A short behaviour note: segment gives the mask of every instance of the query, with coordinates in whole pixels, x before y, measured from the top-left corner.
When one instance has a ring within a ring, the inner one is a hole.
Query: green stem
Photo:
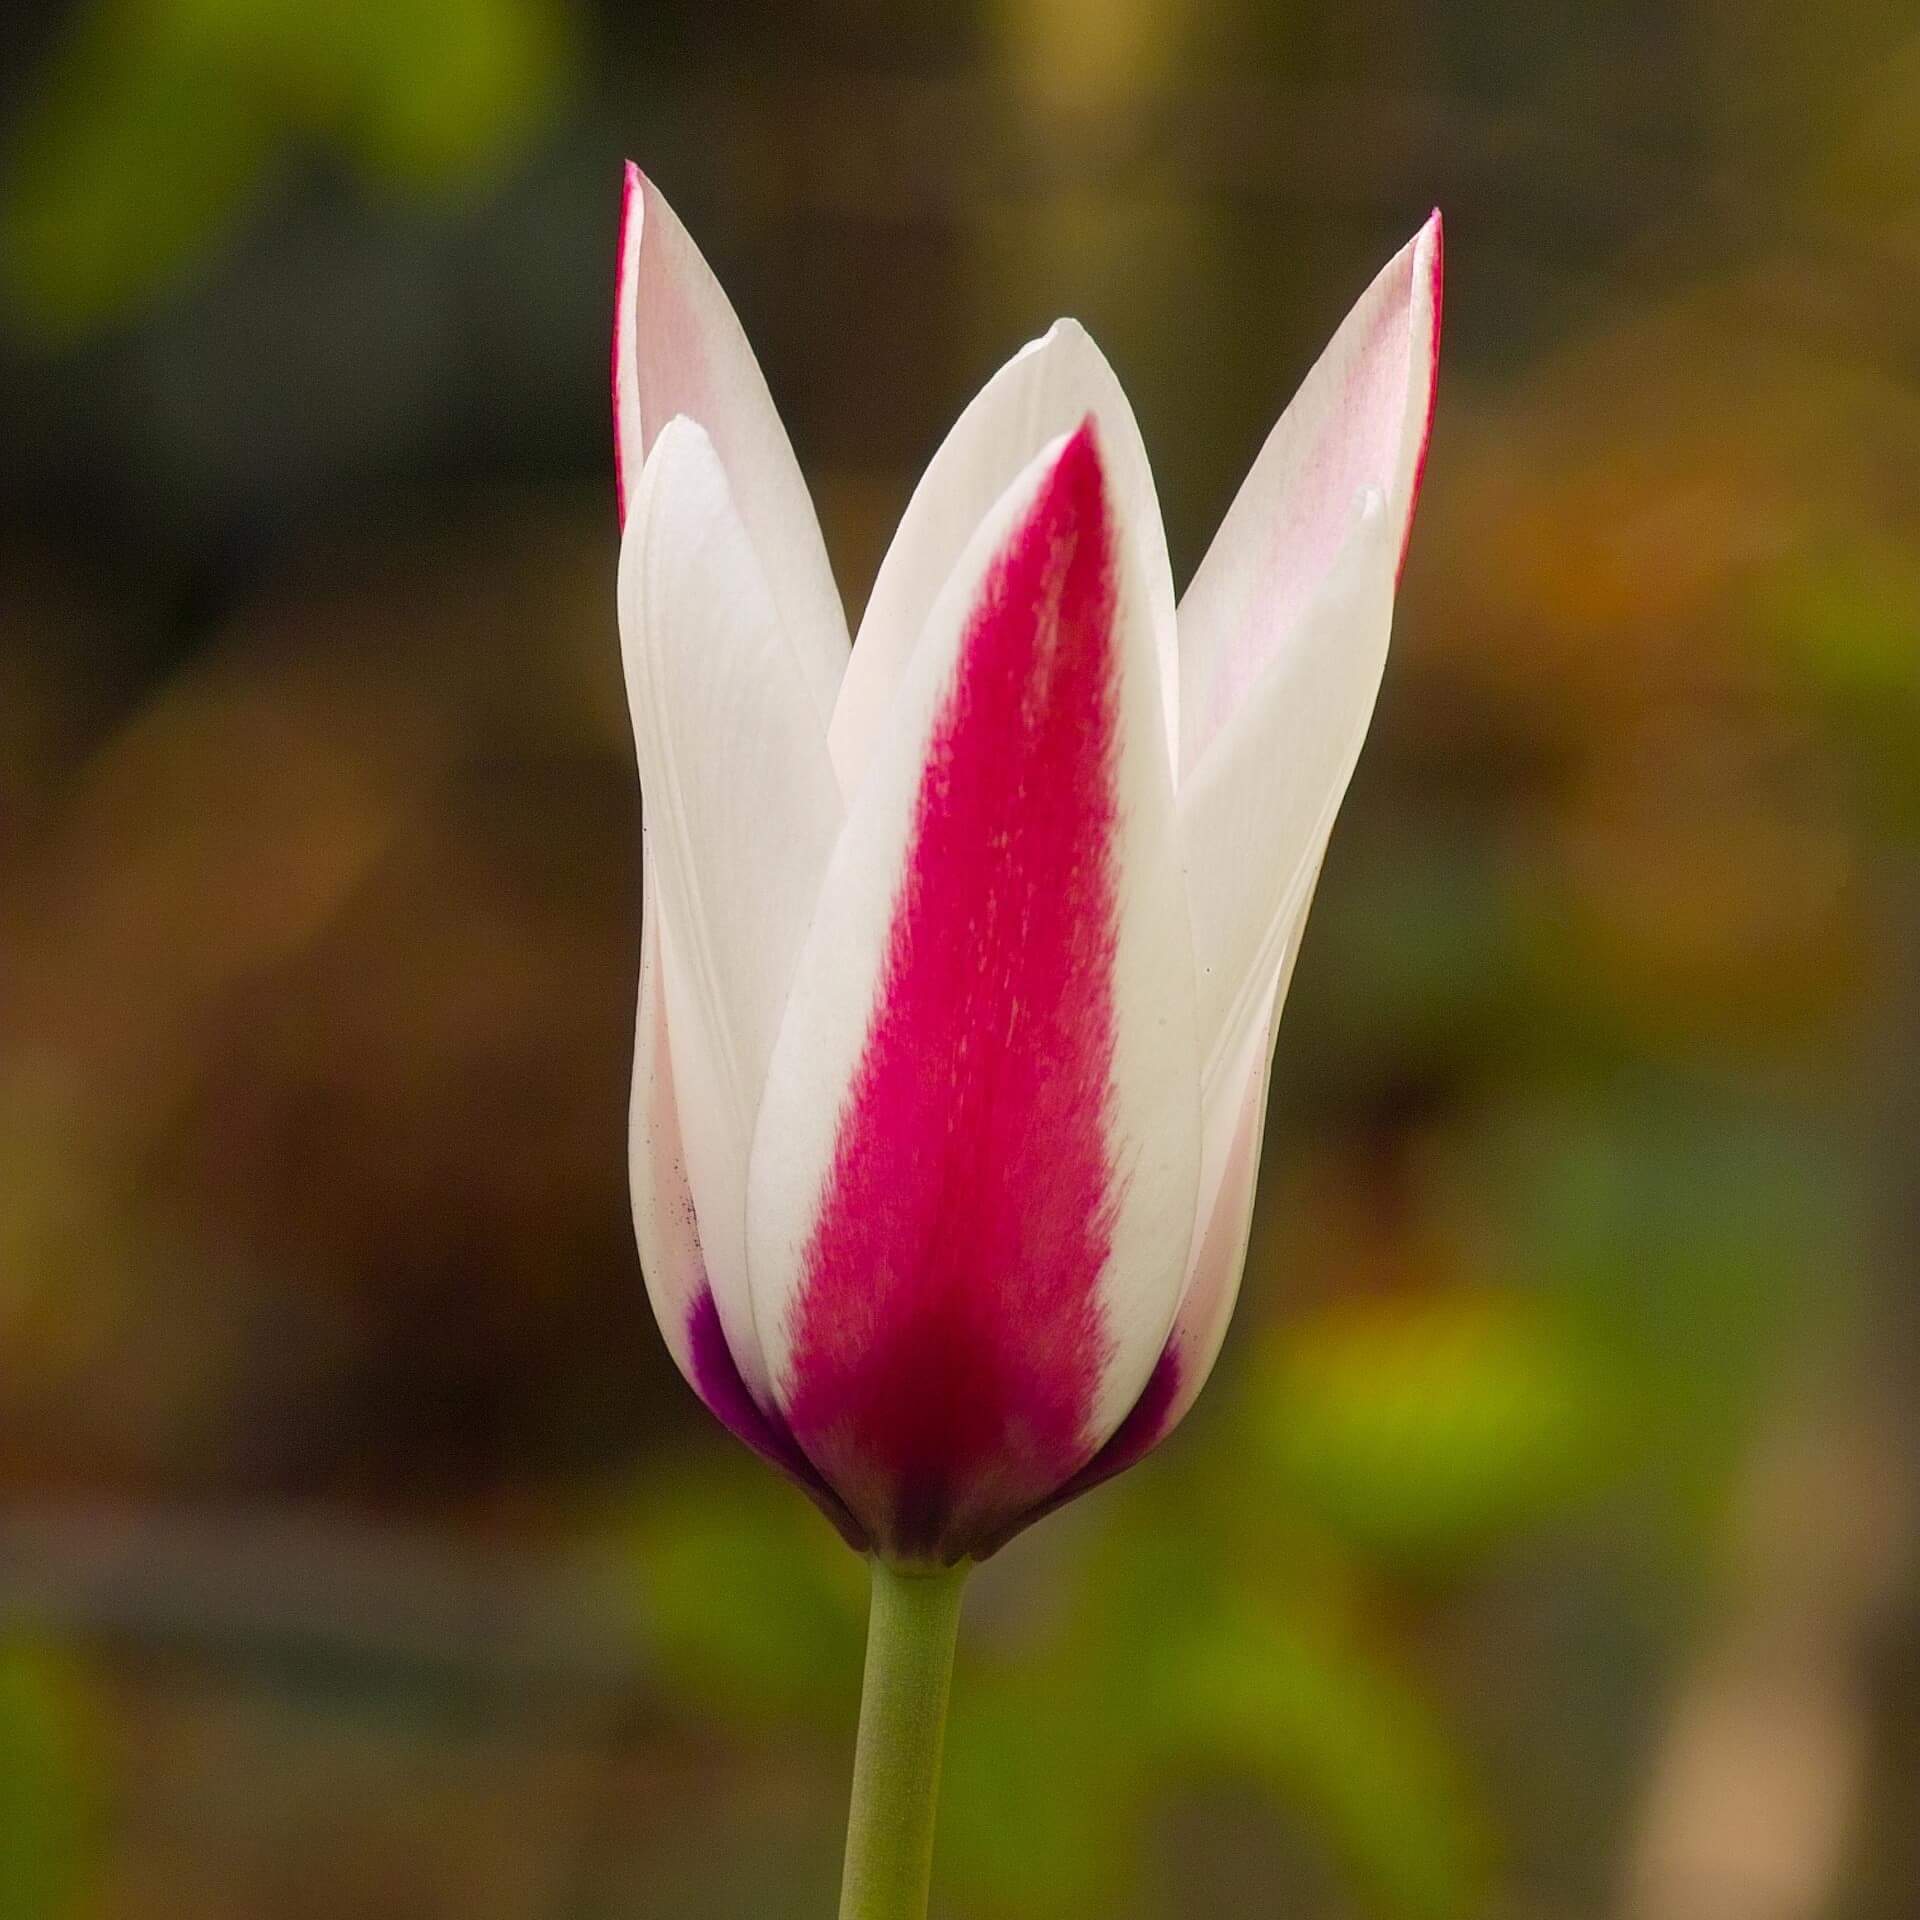
[[[940,1768],[960,1607],[969,1563],[929,1573],[904,1573],[875,1558],[872,1563],[871,1607],[839,1920],[924,1920],[927,1908]]]

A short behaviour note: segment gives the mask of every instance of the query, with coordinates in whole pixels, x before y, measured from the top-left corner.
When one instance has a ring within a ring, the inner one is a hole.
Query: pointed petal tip
[[[630,159],[624,163],[616,248],[613,297],[614,311],[611,344],[611,389],[614,479],[617,522],[625,526],[629,495],[638,473],[629,470],[637,464],[639,448],[627,444],[630,437],[623,427],[623,415],[632,409],[627,390],[631,377],[630,360],[637,227],[640,205],[641,175]],[[637,442],[637,426],[631,438]]]
[[[1415,298],[1423,282],[1431,304],[1437,307],[1442,274],[1444,247],[1444,223],[1442,210],[1436,206],[1394,258],[1393,266],[1407,271],[1406,298]]]
[[[1432,304],[1437,314],[1440,305],[1444,271],[1444,223],[1441,209],[1436,206],[1418,235],[1418,243],[1428,262],[1430,275]]]
[[[1416,238],[1416,271],[1424,266],[1426,283],[1425,290],[1430,335],[1429,350],[1436,369],[1443,307],[1445,237],[1442,211],[1436,206]]]
[[[1442,210],[1436,205],[1418,228],[1393,257],[1382,277],[1394,276],[1398,300],[1417,305],[1423,293],[1428,310],[1437,313],[1440,302],[1444,248],[1444,224]]]
[[[622,163],[620,191],[620,247],[623,260],[636,231],[636,222],[643,221],[647,179],[636,163],[629,159]]]
[[[1413,521],[1424,481],[1436,407],[1444,307],[1444,225],[1441,211],[1436,205],[1416,240],[1415,272],[1424,261],[1426,272],[1424,342],[1425,405],[1417,429],[1419,438],[1413,458],[1406,513],[1396,570],[1396,584],[1403,574],[1411,541]],[[1410,353],[1418,356],[1423,345],[1417,332],[1409,341]]]
[[[1079,348],[1093,344],[1084,326],[1074,318],[1064,316],[1055,319],[1043,333],[1027,340],[1011,358],[1014,363],[1071,348]]]

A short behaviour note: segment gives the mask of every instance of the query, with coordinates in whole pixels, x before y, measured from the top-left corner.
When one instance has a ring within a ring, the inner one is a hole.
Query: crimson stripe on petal
[[[961,641],[953,681],[933,724],[870,1027],[843,1111],[794,1309],[787,1414],[799,1442],[886,1550],[904,1559],[950,1559],[1053,1490],[1089,1457],[1088,1421],[1110,1349],[1099,1298],[1120,1192],[1108,1152],[1115,1042],[1117,684],[1115,538],[1091,422],[1067,444],[988,574]]]

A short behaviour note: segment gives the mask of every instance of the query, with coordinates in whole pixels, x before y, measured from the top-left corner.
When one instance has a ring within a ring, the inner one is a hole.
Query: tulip
[[[1113,372],[1083,329],[1064,319],[1006,364],[964,411],[913,493],[852,642],[805,483],[744,333],[709,268],[653,183],[627,169],[612,373],[621,507],[619,614],[643,799],[641,966],[631,1121],[632,1198],[642,1269],[672,1357],[714,1415],[802,1486],[877,1571],[844,1914],[920,1911],[960,1573],[1041,1514],[1139,1459],[1185,1416],[1220,1352],[1245,1256],[1275,1035],[1327,841],[1374,705],[1428,435],[1440,320],[1441,230],[1438,214],[1375,278],[1277,423],[1177,609],[1153,481],[1136,423]]]

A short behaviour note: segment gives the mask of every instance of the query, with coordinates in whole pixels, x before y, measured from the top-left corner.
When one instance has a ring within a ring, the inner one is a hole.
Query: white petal
[[[638,1253],[649,1298],[671,1356],[688,1382],[699,1388],[692,1338],[692,1316],[707,1279],[683,1148],[669,1043],[662,975],[657,883],[648,835],[643,832],[639,989],[629,1127],[630,1192]]]
[[[920,639],[932,606],[985,516],[1042,448],[1094,417],[1113,495],[1135,551],[1161,672],[1161,698],[1171,753],[1177,736],[1178,676],[1174,593],[1157,495],[1136,420],[1111,366],[1079,322],[1064,318],[1000,369],[962,413],[923,475],[878,572],[835,709],[830,738],[844,788],[849,794],[875,747],[907,660]]]
[[[963,896],[1011,972],[982,992],[978,1030],[916,1052],[935,1085],[967,1100],[998,1073],[1045,1085],[1053,1069],[1022,989],[1043,1005],[1047,981],[1021,977],[1024,932],[1018,884],[1001,882],[1002,840],[961,851],[962,874],[924,870],[928,813],[951,787],[950,751],[979,767],[999,723],[970,720],[978,635],[1005,614],[1008,555],[1053,551],[1055,568],[1072,568],[1071,541],[1037,545],[1066,491],[1091,500],[1111,569],[1109,638],[1101,655],[1113,746],[1091,795],[1076,787],[1070,805],[1106,809],[1095,862],[1052,875],[1054,887],[1112,886],[1111,918],[1104,939],[1072,947],[1069,964],[1110,989],[1112,1052],[1100,1085],[1070,1107],[1074,1123],[1093,1128],[1104,1166],[1106,1256],[1095,1278],[1098,1319],[1086,1452],[1127,1412],[1164,1344],[1190,1253],[1197,1177],[1198,1109],[1191,958],[1183,904],[1149,592],[1090,448],[1085,432],[1044,450],[1005,493],[970,540],[909,663],[831,864],[770,1071],[750,1182],[751,1271],[758,1318],[777,1391],[791,1414],[795,1305],[812,1282],[807,1257],[849,1127],[876,1057],[872,1048],[928,952],[953,953],[956,944],[901,945],[917,902],[938,883]],[[1025,1182],[1037,1196],[1070,1177],[1051,1156],[1048,1129],[1007,1132],[957,1139],[945,1129],[936,1103],[919,1103],[929,1136],[908,1146],[921,1185],[944,1180],[957,1208]],[[1063,799],[1055,788],[1029,791],[1020,733],[1056,696],[1061,632],[1081,633],[1072,618],[1041,608],[1031,681],[1011,703],[1003,777],[1019,818]],[[979,1308],[1011,1320],[983,1337],[1017,1344],[1027,1332],[982,1275]],[[918,1266],[910,1244],[895,1265],[908,1273],[907,1314]],[[995,1491],[1030,1503],[1049,1489],[1005,1486]]]
[[[677,414],[703,426],[725,470],[732,497],[783,619],[790,627],[822,725],[832,712],[848,653],[847,626],[811,498],[755,356],[730,303],[701,254],[655,185],[629,163],[625,176],[613,357],[616,469],[622,485],[622,509],[658,436]]]
[[[1181,761],[1184,779],[1260,673],[1297,641],[1299,625],[1345,542],[1355,499],[1368,490],[1383,496],[1394,534],[1389,565],[1397,569],[1415,501],[1431,415],[1440,312],[1441,231],[1438,213],[1382,272],[1348,316],[1271,433],[1180,606]]]
[[[727,1342],[751,1390],[764,1397],[766,1382],[746,1291],[745,1178],[754,1124],[792,973],[840,820],[839,792],[800,656],[781,620],[707,434],[688,420],[664,428],[641,475],[622,547],[619,592],[622,636],[665,965],[666,1018],[679,1120],[701,1245]]]
[[[1172,1393],[1143,1448],[1172,1430],[1191,1408],[1215,1365],[1233,1314],[1243,1277],[1269,1102],[1274,1045],[1301,946],[1313,894],[1312,878],[1293,913],[1280,975],[1240,1060],[1226,1074],[1216,1105],[1225,1136],[1217,1145],[1211,1189],[1203,1185],[1201,1228],[1169,1343],[1175,1359]]]
[[[1377,495],[1362,503],[1346,548],[1302,620],[1292,646],[1256,681],[1180,790],[1178,814],[1195,953],[1208,1151],[1203,1162],[1202,1193],[1217,1180],[1254,1037],[1264,1032],[1266,1009],[1365,737],[1385,663],[1392,611],[1394,550],[1399,534]]]

